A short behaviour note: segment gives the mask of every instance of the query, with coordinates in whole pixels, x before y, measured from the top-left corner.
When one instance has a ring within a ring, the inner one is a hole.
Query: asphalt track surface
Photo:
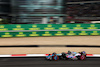
[[[80,60],[76,61],[70,60],[66,60],[52,61],[48,61],[44,59],[46,58],[0,58],[0,67],[100,67],[100,58],[87,58],[87,59],[83,61]]]

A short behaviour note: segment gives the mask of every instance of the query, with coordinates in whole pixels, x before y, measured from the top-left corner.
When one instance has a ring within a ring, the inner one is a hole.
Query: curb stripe
[[[100,54],[95,54],[92,56],[99,57],[100,57]]]
[[[87,56],[93,56],[93,54],[87,54]]]
[[[28,54],[25,56],[32,57],[42,57],[47,55],[45,54]]]
[[[11,57],[11,55],[0,55],[0,57]]]
[[[13,56],[11,57],[16,56],[26,56],[28,54],[15,54],[10,56]]]
[[[48,54],[14,54],[10,55],[0,55],[0,57],[44,57],[50,55]],[[100,54],[87,54],[87,57],[100,57]],[[56,54],[60,56],[62,54]],[[51,53],[51,55],[52,55],[52,54]]]

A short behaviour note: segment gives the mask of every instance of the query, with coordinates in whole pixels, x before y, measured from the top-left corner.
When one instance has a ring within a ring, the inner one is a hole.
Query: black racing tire
[[[66,58],[66,53],[62,53],[61,58],[61,59],[65,60]]]
[[[85,60],[86,58],[86,56],[85,55],[81,55],[80,58],[80,60]]]

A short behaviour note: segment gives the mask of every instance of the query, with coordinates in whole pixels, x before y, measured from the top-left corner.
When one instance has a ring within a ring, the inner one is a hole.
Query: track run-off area
[[[23,45],[21,46],[25,45],[29,46],[27,45],[37,45],[41,46],[44,45],[44,46],[48,45],[51,46],[56,45],[60,46],[67,45],[73,46],[71,45],[79,45],[79,46],[83,45],[87,45],[91,46],[92,45],[96,46],[100,46],[100,36],[59,36],[55,37],[22,37],[16,38],[18,37],[14,38],[0,38],[0,46],[18,46]],[[100,48],[94,47],[1,47],[0,50],[0,54],[46,54],[55,52],[58,53],[65,52],[69,50],[72,51],[78,52],[82,51],[86,51],[87,54],[100,54]]]
[[[0,67],[100,67],[100,58],[87,58],[87,59],[83,61],[79,60],[75,61],[71,60],[64,60],[52,61],[48,61],[44,59],[46,58],[0,58]]]

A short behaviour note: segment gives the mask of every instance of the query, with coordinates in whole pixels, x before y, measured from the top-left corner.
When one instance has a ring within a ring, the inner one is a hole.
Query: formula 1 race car
[[[85,60],[86,58],[86,52],[85,51],[79,52],[80,53],[68,51],[68,53],[64,53],[64,51],[61,55],[61,59],[66,59],[79,60]]]
[[[46,60],[48,60],[53,61],[51,60],[57,61],[59,58],[56,53],[52,53],[54,54],[48,54],[50,55],[46,56]]]

